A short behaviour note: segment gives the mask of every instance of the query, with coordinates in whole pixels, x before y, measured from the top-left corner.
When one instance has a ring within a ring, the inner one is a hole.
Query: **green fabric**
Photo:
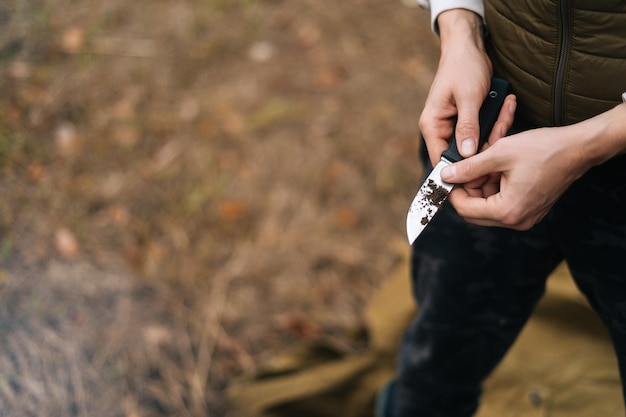
[[[485,0],[485,19],[491,36],[488,40],[488,49],[493,60],[495,74],[511,82],[518,97],[518,114],[533,124],[539,126],[548,126],[556,124],[559,118],[556,113],[563,114],[559,124],[569,124],[587,119],[611,108],[619,103],[621,93],[626,90],[626,3],[622,0],[565,0]],[[569,4],[567,12],[562,13],[561,4]],[[557,85],[563,85],[564,90],[559,93]],[[564,14],[565,26],[560,25]],[[555,100],[560,100],[560,105],[555,105]]]
[[[617,364],[610,341],[603,327],[574,286],[565,267],[561,267],[549,280],[547,294],[509,354],[485,384],[485,392],[477,417],[608,417],[624,415]],[[237,381],[229,388],[229,397],[237,415],[243,417],[373,417],[375,393],[394,375],[395,356],[402,333],[415,313],[408,282],[408,257],[403,266],[390,276],[365,309],[364,318],[370,342],[365,352],[354,353],[326,338],[304,342],[296,348],[265,363],[253,373]]]

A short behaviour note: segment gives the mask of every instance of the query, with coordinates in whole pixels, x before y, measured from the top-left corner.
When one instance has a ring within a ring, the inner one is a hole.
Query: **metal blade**
[[[410,206],[407,217],[407,234],[410,245],[414,242],[420,234],[429,223],[439,209],[447,199],[454,185],[450,183],[444,182],[441,178],[441,170],[452,163],[443,158],[434,168],[422,185]]]

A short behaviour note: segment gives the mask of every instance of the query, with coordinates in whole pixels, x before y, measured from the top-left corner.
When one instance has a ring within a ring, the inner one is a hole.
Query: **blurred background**
[[[224,392],[229,383],[300,340],[326,334],[341,338],[347,328],[358,327],[364,304],[407,251],[404,227],[407,207],[420,180],[418,118],[436,64],[438,43],[430,31],[428,14],[409,0],[3,0],[0,6],[0,407],[3,416],[225,416],[230,413]]]

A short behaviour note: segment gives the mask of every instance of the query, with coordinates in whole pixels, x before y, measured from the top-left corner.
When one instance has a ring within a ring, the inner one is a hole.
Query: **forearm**
[[[422,133],[425,139],[431,159],[438,160],[442,152],[448,147],[450,138],[454,135],[462,155],[466,157],[473,155],[477,148],[477,139],[479,135],[478,112],[489,88],[492,71],[491,63],[485,51],[482,30],[482,20],[476,13],[463,9],[453,9],[441,13],[438,19],[440,27],[441,51],[437,72],[431,86],[419,124]]]
[[[480,16],[473,12],[465,9],[452,9],[443,12],[439,15],[437,20],[441,42],[441,48],[443,53],[452,48],[459,48],[474,47],[484,52],[483,30],[482,21]]]
[[[473,12],[480,17],[484,23],[484,9],[483,0],[416,0],[423,8],[431,10],[431,26],[434,33],[439,33],[438,22],[438,18],[440,14],[448,10],[457,9],[462,9]]]
[[[623,103],[608,111],[578,124],[571,126],[573,131],[580,142],[580,146],[582,163],[588,165],[588,167],[601,164],[615,156],[626,153],[626,103]]]

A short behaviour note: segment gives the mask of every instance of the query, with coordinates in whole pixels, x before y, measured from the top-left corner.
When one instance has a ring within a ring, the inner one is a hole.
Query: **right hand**
[[[463,9],[451,9],[440,14],[438,18],[441,42],[441,55],[437,71],[429,92],[419,123],[420,129],[424,137],[431,161],[435,165],[440,159],[442,153],[448,148],[456,120],[456,135],[458,149],[462,156],[467,157],[474,155],[477,151],[479,133],[478,112],[489,90],[492,73],[492,65],[484,49],[482,34],[482,23],[480,17],[473,12]]]

